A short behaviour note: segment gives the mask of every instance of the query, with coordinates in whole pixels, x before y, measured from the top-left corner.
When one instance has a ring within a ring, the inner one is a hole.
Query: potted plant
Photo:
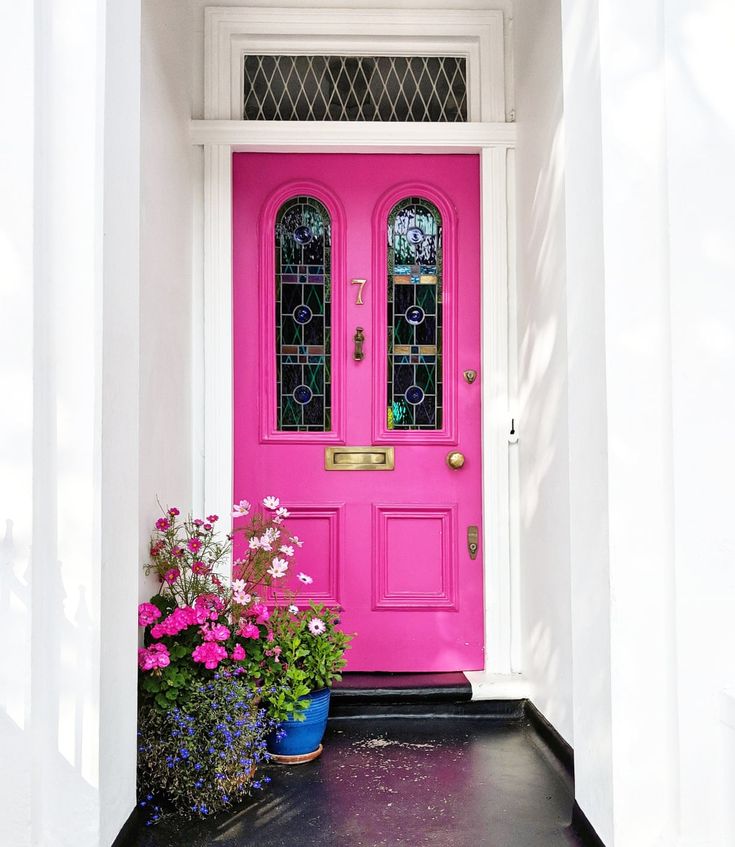
[[[323,737],[326,729],[332,683],[341,678],[340,672],[346,663],[344,655],[353,636],[340,630],[339,610],[312,603],[302,610],[295,604],[277,606],[271,616],[272,652],[279,651],[266,666],[264,690],[269,713],[279,727],[267,737],[268,748],[273,758],[280,762],[297,764],[313,760],[321,754]]]

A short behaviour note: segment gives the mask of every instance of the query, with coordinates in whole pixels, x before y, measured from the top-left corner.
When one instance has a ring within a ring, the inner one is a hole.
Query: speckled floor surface
[[[434,847],[558,847],[584,844],[569,829],[573,799],[570,778],[524,722],[508,723],[480,718],[369,718],[331,720],[322,757],[311,764],[296,767],[268,766],[273,782],[245,807],[202,823],[164,824],[142,831],[133,843],[145,847],[232,847],[251,844],[260,847],[383,847]]]

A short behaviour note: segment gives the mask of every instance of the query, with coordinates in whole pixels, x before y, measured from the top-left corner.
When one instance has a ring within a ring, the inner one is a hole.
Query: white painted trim
[[[437,54],[464,56],[468,63],[469,119],[475,121],[505,121],[505,61],[503,12],[499,10],[431,10],[430,15],[421,9],[292,9],[249,7],[210,7],[205,9],[205,119],[237,119],[242,117],[242,58],[245,53],[338,54]]]
[[[531,695],[531,687],[527,679],[519,674],[495,674],[484,671],[465,671],[464,674],[472,686],[472,701],[495,700],[511,700],[528,699]]]
[[[204,496],[205,514],[219,514],[225,527],[230,521],[233,486],[232,311],[231,163],[232,151],[228,144],[205,146],[204,151],[204,408]]]
[[[512,623],[511,608],[509,468],[508,443],[508,228],[507,153],[503,147],[484,148],[481,155],[482,277],[482,357],[483,416],[482,429],[483,459],[483,508],[485,627],[485,669],[498,673],[509,673],[511,668]]]
[[[327,151],[340,152],[374,152],[378,146],[382,152],[453,152],[478,152],[485,147],[510,147],[516,144],[516,125],[506,123],[449,123],[421,124],[420,132],[416,132],[416,124],[369,122],[292,122],[270,121],[204,120],[192,120],[191,125],[192,144],[230,144],[235,151],[244,150],[255,152],[302,152]]]

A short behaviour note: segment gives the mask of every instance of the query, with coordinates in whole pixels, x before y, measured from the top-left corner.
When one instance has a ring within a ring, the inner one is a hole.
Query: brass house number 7
[[[356,278],[351,280],[351,284],[359,286],[357,297],[355,301],[356,305],[364,305],[363,296],[363,290],[367,280],[363,279]]]

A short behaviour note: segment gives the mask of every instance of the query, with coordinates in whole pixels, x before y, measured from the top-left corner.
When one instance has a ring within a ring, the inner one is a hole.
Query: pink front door
[[[347,670],[436,671],[480,669],[483,665],[483,616],[481,470],[479,158],[469,155],[235,154],[233,162],[234,364],[234,501],[276,494],[291,513],[287,526],[304,541],[291,570],[314,578],[301,596],[344,607],[344,628],[356,633]],[[452,469],[447,456],[462,453],[465,464]]]

